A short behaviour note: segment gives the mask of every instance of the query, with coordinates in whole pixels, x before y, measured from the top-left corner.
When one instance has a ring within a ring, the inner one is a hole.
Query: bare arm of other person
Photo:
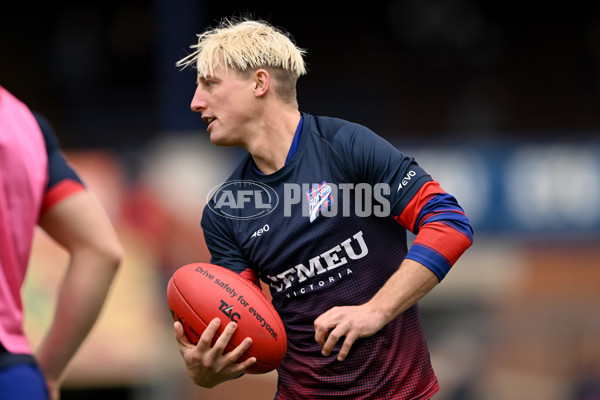
[[[78,350],[97,320],[123,256],[123,250],[111,223],[104,210],[92,194],[84,189],[59,202],[41,216],[40,225],[46,232],[69,252],[70,257],[69,264],[59,291],[52,323],[36,353],[36,357],[45,376],[50,391],[51,399],[59,399],[59,389],[69,362]]]

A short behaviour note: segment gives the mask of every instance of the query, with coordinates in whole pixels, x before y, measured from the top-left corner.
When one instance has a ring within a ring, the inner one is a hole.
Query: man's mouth
[[[203,119],[209,126],[209,128],[212,123],[213,122],[218,118],[215,117],[204,117]]]

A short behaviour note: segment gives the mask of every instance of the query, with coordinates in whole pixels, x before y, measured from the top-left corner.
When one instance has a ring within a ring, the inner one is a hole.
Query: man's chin
[[[219,137],[218,135],[210,134],[210,140],[213,145],[218,146],[231,146],[232,144],[233,143],[229,143],[226,138]]]

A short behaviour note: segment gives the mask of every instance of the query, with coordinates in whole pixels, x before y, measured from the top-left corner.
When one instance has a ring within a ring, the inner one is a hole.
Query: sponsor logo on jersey
[[[398,193],[403,187],[404,187],[408,185],[412,178],[416,176],[416,172],[413,170],[411,170],[407,172],[407,173],[402,179],[399,183],[397,190]]]
[[[368,247],[363,237],[363,232],[359,231],[351,237],[345,240],[341,243],[322,253],[311,258],[307,261],[294,266],[276,275],[266,275],[270,281],[269,284],[275,291],[280,292],[284,290],[288,290],[287,296],[289,297],[308,292],[332,283],[351,274],[352,261],[358,260],[368,255],[369,251]],[[317,277],[320,279],[311,279]]]
[[[253,237],[259,237],[270,230],[270,226],[267,224],[266,223],[263,227],[253,232],[254,233],[250,236]]]
[[[333,202],[332,189],[324,180],[321,184],[315,184],[310,190],[305,193],[308,198],[310,223],[311,223],[320,215],[318,215],[321,210],[326,208]]]

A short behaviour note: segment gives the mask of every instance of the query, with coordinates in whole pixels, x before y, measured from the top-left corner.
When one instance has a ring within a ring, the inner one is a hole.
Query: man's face
[[[199,74],[196,91],[191,103],[192,111],[201,113],[204,121],[208,123],[208,130],[212,144],[223,146],[239,145],[243,146],[247,137],[248,125],[255,113],[256,101],[254,94],[255,84],[251,74],[242,74],[230,69],[226,72],[223,67],[217,67],[212,76],[203,77]]]

